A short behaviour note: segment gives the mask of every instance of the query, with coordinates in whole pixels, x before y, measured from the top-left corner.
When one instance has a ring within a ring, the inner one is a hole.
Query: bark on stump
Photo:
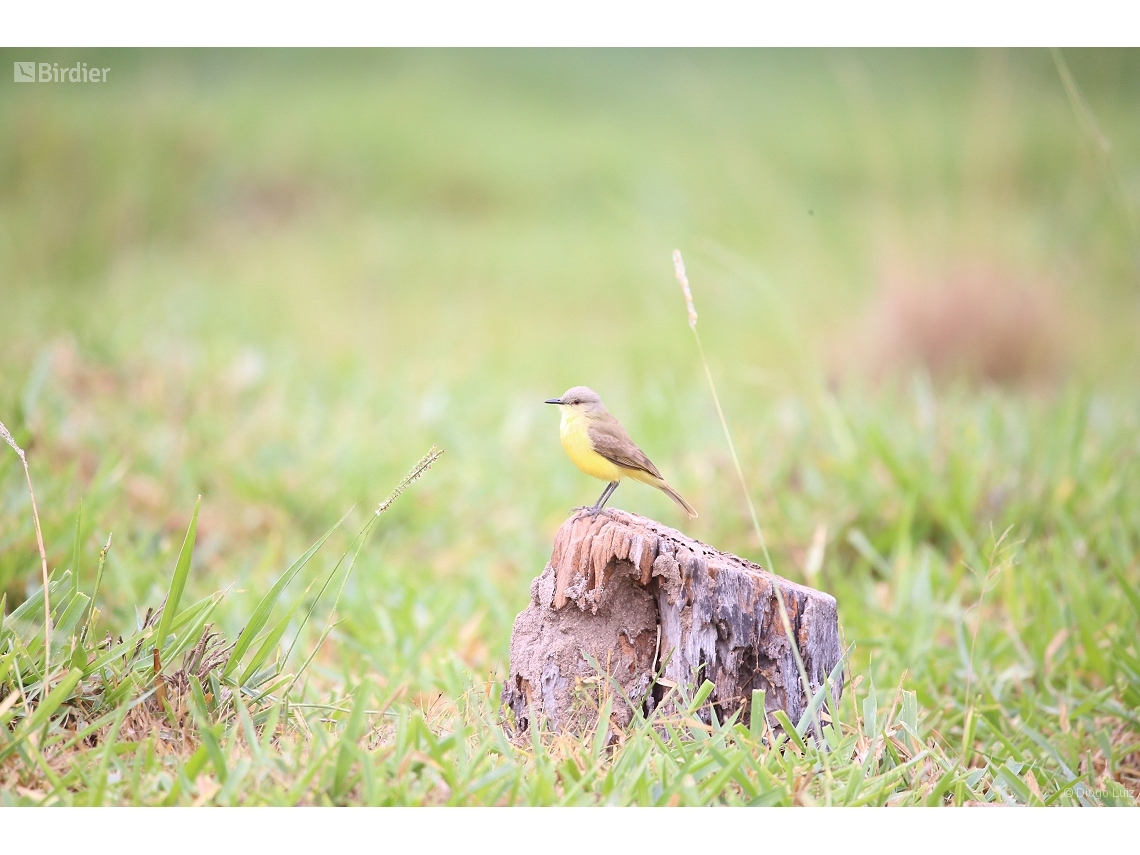
[[[684,686],[689,698],[705,678],[716,684],[710,699],[720,721],[739,709],[748,723],[753,689],[765,690],[767,712],[782,708],[797,723],[809,703],[781,617],[774,587],[779,586],[813,696],[842,658],[835,599],[828,594],[787,581],[740,557],[719,551],[652,520],[612,508],[594,517],[584,514],[569,518],[559,529],[549,563],[531,585],[531,603],[515,620],[510,647],[510,672],[503,691],[503,703],[513,711],[517,734],[544,717],[555,730],[577,731],[595,724],[602,695],[614,680],[632,703],[650,712],[666,697],[668,685]],[[613,722],[620,727],[632,720],[632,709],[613,691]],[[838,702],[842,678],[834,680],[833,693]]]

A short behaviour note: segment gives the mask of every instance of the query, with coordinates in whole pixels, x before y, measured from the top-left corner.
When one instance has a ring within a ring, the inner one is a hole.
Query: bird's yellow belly
[[[588,433],[588,421],[584,418],[575,416],[564,410],[565,415],[560,425],[560,439],[567,454],[576,466],[590,476],[607,481],[619,481],[627,472],[592,449]]]

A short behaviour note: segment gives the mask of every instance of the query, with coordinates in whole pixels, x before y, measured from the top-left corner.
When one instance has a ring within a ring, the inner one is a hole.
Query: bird
[[[587,475],[609,482],[597,502],[586,510],[592,515],[600,513],[624,476],[660,489],[684,510],[690,519],[698,517],[696,510],[665,481],[657,468],[634,442],[616,418],[608,412],[597,393],[585,386],[574,386],[558,398],[546,399],[544,403],[559,406],[561,410],[560,437],[563,447],[573,463]]]

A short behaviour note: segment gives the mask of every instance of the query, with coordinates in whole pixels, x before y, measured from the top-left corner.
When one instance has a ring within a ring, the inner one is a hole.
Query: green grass
[[[112,66],[109,85],[85,88],[0,85],[0,418],[28,454],[52,577],[52,678],[45,688],[40,560],[20,458],[0,449],[0,802],[7,804],[753,804],[1134,803],[1140,790],[1140,416],[1136,233],[1140,59],[1135,51],[1065,52],[1074,79],[1112,150],[1098,155],[1048,52],[657,51],[57,52],[6,57]],[[511,626],[569,508],[593,500],[598,489],[567,462],[545,399],[581,382],[593,386],[701,517],[688,524],[665,497],[630,483],[612,501],[754,560],[763,560],[690,332],[669,253],[684,250],[706,352],[776,572],[834,593],[851,661],[823,751],[788,722],[637,719],[609,748],[599,736],[542,734],[516,746],[501,726],[498,698]],[[937,364],[916,365],[889,332],[891,288],[952,290],[979,269],[998,292],[1044,294],[1061,326],[1040,325],[1056,368],[996,382]],[[447,453],[380,517],[371,512],[431,444]],[[158,643],[164,680],[156,682],[151,647]]]

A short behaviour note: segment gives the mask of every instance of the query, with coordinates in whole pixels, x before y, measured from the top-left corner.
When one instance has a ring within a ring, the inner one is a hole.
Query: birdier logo
[[[14,66],[14,82],[67,83],[107,83],[110,68],[90,67],[84,62],[78,62],[73,66],[60,67],[58,63],[15,61]]]

